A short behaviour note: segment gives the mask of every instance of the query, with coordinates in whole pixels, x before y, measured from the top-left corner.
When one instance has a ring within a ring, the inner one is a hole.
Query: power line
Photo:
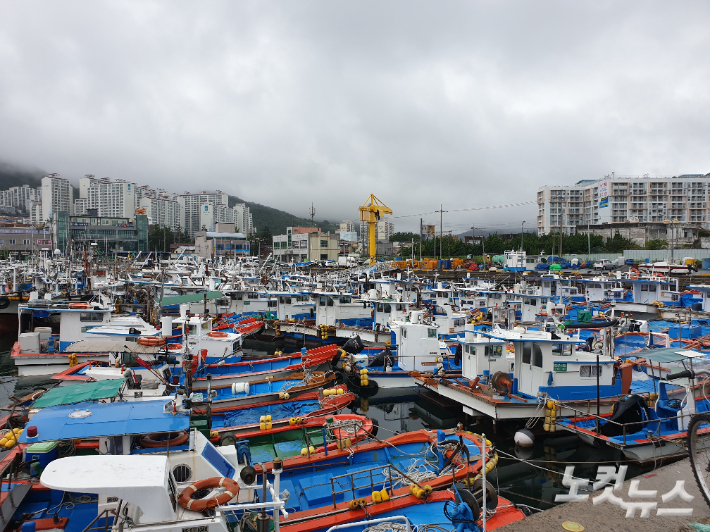
[[[462,212],[497,209],[516,207],[528,205],[537,204],[537,201],[526,201],[517,203],[500,205],[492,206],[478,207],[459,209],[452,209],[445,212]],[[439,210],[423,213],[407,215],[395,216],[391,218],[402,218],[419,216],[423,216],[431,214],[435,214],[441,212]]]

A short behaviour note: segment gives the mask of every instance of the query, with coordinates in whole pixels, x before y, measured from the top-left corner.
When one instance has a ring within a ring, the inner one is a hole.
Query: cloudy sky
[[[472,224],[502,231],[535,224],[534,206],[486,211],[453,211],[533,200],[538,186],[616,175],[710,173],[710,63],[709,2],[383,1],[111,1],[42,1],[0,2],[0,160],[56,172],[74,181],[87,172],[181,192],[214,188],[306,217],[312,200],[321,219],[357,219],[357,207],[373,192],[400,216],[431,212],[444,205],[444,230],[461,231]],[[398,230],[417,230],[418,216],[394,219]],[[423,216],[433,224],[439,215]]]

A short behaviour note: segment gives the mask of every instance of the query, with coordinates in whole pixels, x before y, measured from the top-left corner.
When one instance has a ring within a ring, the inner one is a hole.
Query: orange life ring
[[[189,435],[184,431],[176,433],[169,433],[169,436],[177,435],[168,440],[160,440],[156,438],[162,434],[158,433],[148,434],[140,439],[140,444],[145,448],[156,448],[180,445],[185,443],[189,439]]]
[[[208,334],[208,336],[213,337],[227,337],[227,333],[219,331],[210,331]]]
[[[145,346],[161,346],[165,345],[165,339],[162,337],[151,336],[153,337],[142,337],[138,338],[138,344]]]
[[[168,347],[171,350],[176,350],[180,349],[180,351],[183,347],[183,345],[178,343],[173,343],[175,344],[169,344]]]
[[[89,304],[87,303],[78,303],[74,302],[76,303],[69,303],[69,308],[89,308]]]
[[[201,480],[185,488],[179,495],[178,502],[183,508],[193,511],[200,512],[210,508],[225,504],[237,496],[239,492],[239,485],[235,480],[225,477],[212,477],[207,479]],[[202,499],[192,499],[192,495],[198,491],[205,489],[222,487],[227,490],[216,497],[210,497]]]
[[[630,278],[633,279],[638,279],[639,277],[639,273],[638,269],[631,269],[630,272]]]

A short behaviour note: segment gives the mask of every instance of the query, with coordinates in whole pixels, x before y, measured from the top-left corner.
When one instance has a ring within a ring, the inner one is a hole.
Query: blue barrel
[[[702,269],[706,270],[710,269],[710,258],[703,258],[702,261]]]

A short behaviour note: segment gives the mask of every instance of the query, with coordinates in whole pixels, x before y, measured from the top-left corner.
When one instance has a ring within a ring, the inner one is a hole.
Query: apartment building
[[[180,204],[175,200],[160,198],[143,197],[139,200],[138,209],[143,210],[148,218],[149,225],[158,225],[161,227],[168,227],[173,231],[177,231],[181,230],[181,213]]]
[[[339,231],[342,233],[349,233],[354,232],[356,231],[356,227],[354,222],[349,220],[345,220],[340,223]]]
[[[255,233],[256,229],[253,225],[252,215],[248,206],[243,203],[235,205],[233,208],[235,212],[234,221],[237,226],[238,230],[246,235],[250,235]]]
[[[90,209],[96,209],[100,217],[128,218],[133,220],[137,204],[136,191],[137,187],[135,183],[128,182],[124,180],[112,180],[107,177],[98,179],[92,174],[88,174],[79,179],[79,197],[74,203],[74,215],[83,215]]]
[[[228,205],[228,195],[220,191],[208,192],[204,191],[199,193],[192,193],[186,192],[176,198],[180,205],[181,211],[181,225],[186,232],[192,237],[196,232],[201,230],[202,226],[201,221],[201,213],[204,209],[204,205]]]
[[[544,186],[537,191],[537,230],[539,235],[562,231],[566,234],[574,234],[578,226],[629,222],[636,223],[661,222],[668,220],[699,225],[710,229],[710,215],[708,199],[710,192],[710,174],[687,174],[674,177],[628,176],[617,176],[613,174],[597,180],[582,180],[571,186]]]
[[[0,191],[0,205],[10,207],[14,207],[26,213],[29,213],[32,202],[38,201],[41,197],[41,187],[37,188],[33,188],[28,185],[10,187],[8,190]]]
[[[375,232],[376,238],[376,242],[389,242],[389,238],[395,233],[395,224],[387,219],[381,219],[376,224],[376,228]],[[367,249],[369,244],[369,224],[366,222],[361,222],[360,233],[364,248]]]
[[[73,188],[69,181],[59,176],[59,174],[53,173],[42,178],[41,205],[41,212],[36,213],[40,223],[52,218],[53,213],[61,211],[70,212],[72,207],[72,202]]]
[[[320,229],[315,227],[287,227],[287,231],[285,235],[277,235],[273,236],[273,254],[275,260],[285,262],[304,262],[308,260],[310,255],[310,240],[309,235],[314,234],[320,234]]]

